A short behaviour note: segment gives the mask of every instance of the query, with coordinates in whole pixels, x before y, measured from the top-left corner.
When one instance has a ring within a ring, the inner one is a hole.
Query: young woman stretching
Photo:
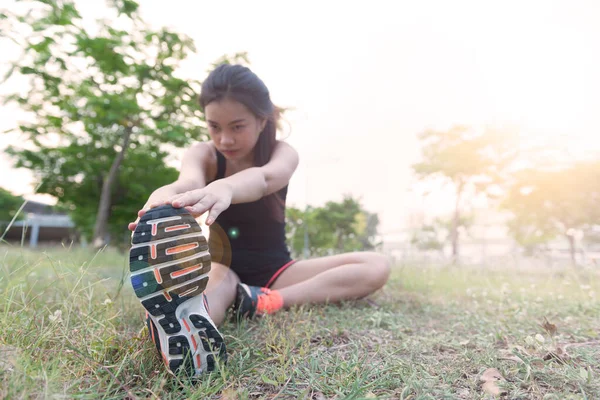
[[[134,290],[147,311],[149,330],[167,366],[174,372],[181,368],[192,375],[215,369],[215,356],[224,361],[226,354],[223,339],[216,326],[223,322],[231,305],[239,318],[273,313],[283,308],[301,304],[332,302],[363,297],[381,288],[388,279],[390,268],[387,257],[371,252],[358,252],[297,261],[291,259],[285,240],[285,206],[288,184],[298,164],[298,154],[289,144],[276,140],[277,112],[265,84],[248,68],[238,65],[221,65],[210,74],[201,87],[200,104],[205,114],[211,141],[193,144],[184,154],[178,180],[153,192],[143,210],[138,212],[138,220],[128,226],[133,233],[130,263]],[[210,235],[208,244],[195,219],[206,212]]]

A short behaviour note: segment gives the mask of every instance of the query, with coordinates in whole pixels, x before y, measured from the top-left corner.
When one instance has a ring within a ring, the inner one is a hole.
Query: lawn
[[[267,398],[346,399],[377,398],[404,399],[470,399],[491,398],[493,392],[506,399],[600,399],[600,270],[519,270],[508,265],[485,269],[469,267],[420,267],[416,265],[396,265],[385,289],[367,299],[336,305],[302,307],[243,324],[226,323],[222,328],[228,348],[229,362],[197,382],[168,375],[146,334],[143,310],[129,285],[126,255],[110,249],[95,254],[88,250],[60,248],[32,251],[15,246],[0,246],[0,398],[94,399],[98,398],[225,399]]]

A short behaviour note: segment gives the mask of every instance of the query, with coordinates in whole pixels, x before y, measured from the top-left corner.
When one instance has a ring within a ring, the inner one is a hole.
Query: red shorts
[[[288,268],[294,264],[297,260],[291,260],[282,265],[280,264],[276,266],[266,266],[258,270],[252,270],[244,268],[236,270],[233,266],[232,269],[238,276],[241,282],[251,286],[264,287],[268,288],[272,286],[280,275]]]

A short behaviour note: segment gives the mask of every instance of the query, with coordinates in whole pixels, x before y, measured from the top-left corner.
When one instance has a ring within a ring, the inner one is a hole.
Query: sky
[[[349,1],[219,1],[173,0],[168,3],[158,0],[140,0],[143,17],[154,26],[167,25],[194,38],[198,52],[183,63],[180,75],[203,80],[210,63],[225,54],[247,51],[253,71],[268,85],[274,103],[294,109],[287,114],[286,140],[300,152],[300,165],[290,184],[288,204],[301,207],[307,204],[320,205],[330,200],[340,200],[345,192],[360,197],[365,208],[380,215],[382,234],[400,232],[415,213],[444,214],[452,205],[451,193],[440,191],[424,200],[415,190],[410,166],[419,160],[420,150],[416,135],[426,129],[447,129],[455,124],[466,124],[481,130],[488,126],[515,129],[524,136],[567,147],[575,152],[600,151],[600,54],[597,50],[600,37],[600,2],[576,0],[556,1],[388,1],[353,2]],[[5,154],[0,154],[1,186],[31,198],[33,180],[27,171],[13,171]],[[83,15],[93,19],[104,12],[104,1],[78,1]],[[0,110],[0,132],[15,126],[17,111],[4,106]],[[0,135],[0,148],[20,139],[13,135]],[[0,92],[14,90],[6,84]]]

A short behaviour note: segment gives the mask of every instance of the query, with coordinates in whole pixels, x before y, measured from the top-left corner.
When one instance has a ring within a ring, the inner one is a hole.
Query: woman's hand
[[[133,232],[136,228],[138,224],[140,219],[146,212],[148,210],[153,207],[149,207],[138,211],[138,217],[135,221],[128,224],[128,229]]]
[[[206,220],[206,225],[211,225],[221,213],[227,209],[231,204],[233,192],[231,186],[225,182],[220,180],[210,184],[202,189],[197,189],[173,196],[164,203],[169,204],[176,208],[184,207],[192,216],[196,218],[208,211],[209,213]]]
[[[169,204],[176,208],[185,207],[195,219],[209,210],[209,214],[205,222],[207,225],[211,225],[221,213],[230,206],[232,199],[232,190],[229,184],[222,181],[217,181],[203,188],[189,191],[172,196],[165,200],[151,202],[143,209],[138,212],[138,218],[133,222],[129,223],[128,228],[131,232],[135,230],[140,219],[148,210],[162,205]]]
[[[161,205],[170,204],[168,201],[164,200],[160,201],[154,201],[145,206],[143,209],[138,211],[138,217],[135,221],[128,224],[128,229],[133,232],[136,228],[139,222],[140,218],[144,216],[148,210],[152,209],[153,208],[161,206]]]

